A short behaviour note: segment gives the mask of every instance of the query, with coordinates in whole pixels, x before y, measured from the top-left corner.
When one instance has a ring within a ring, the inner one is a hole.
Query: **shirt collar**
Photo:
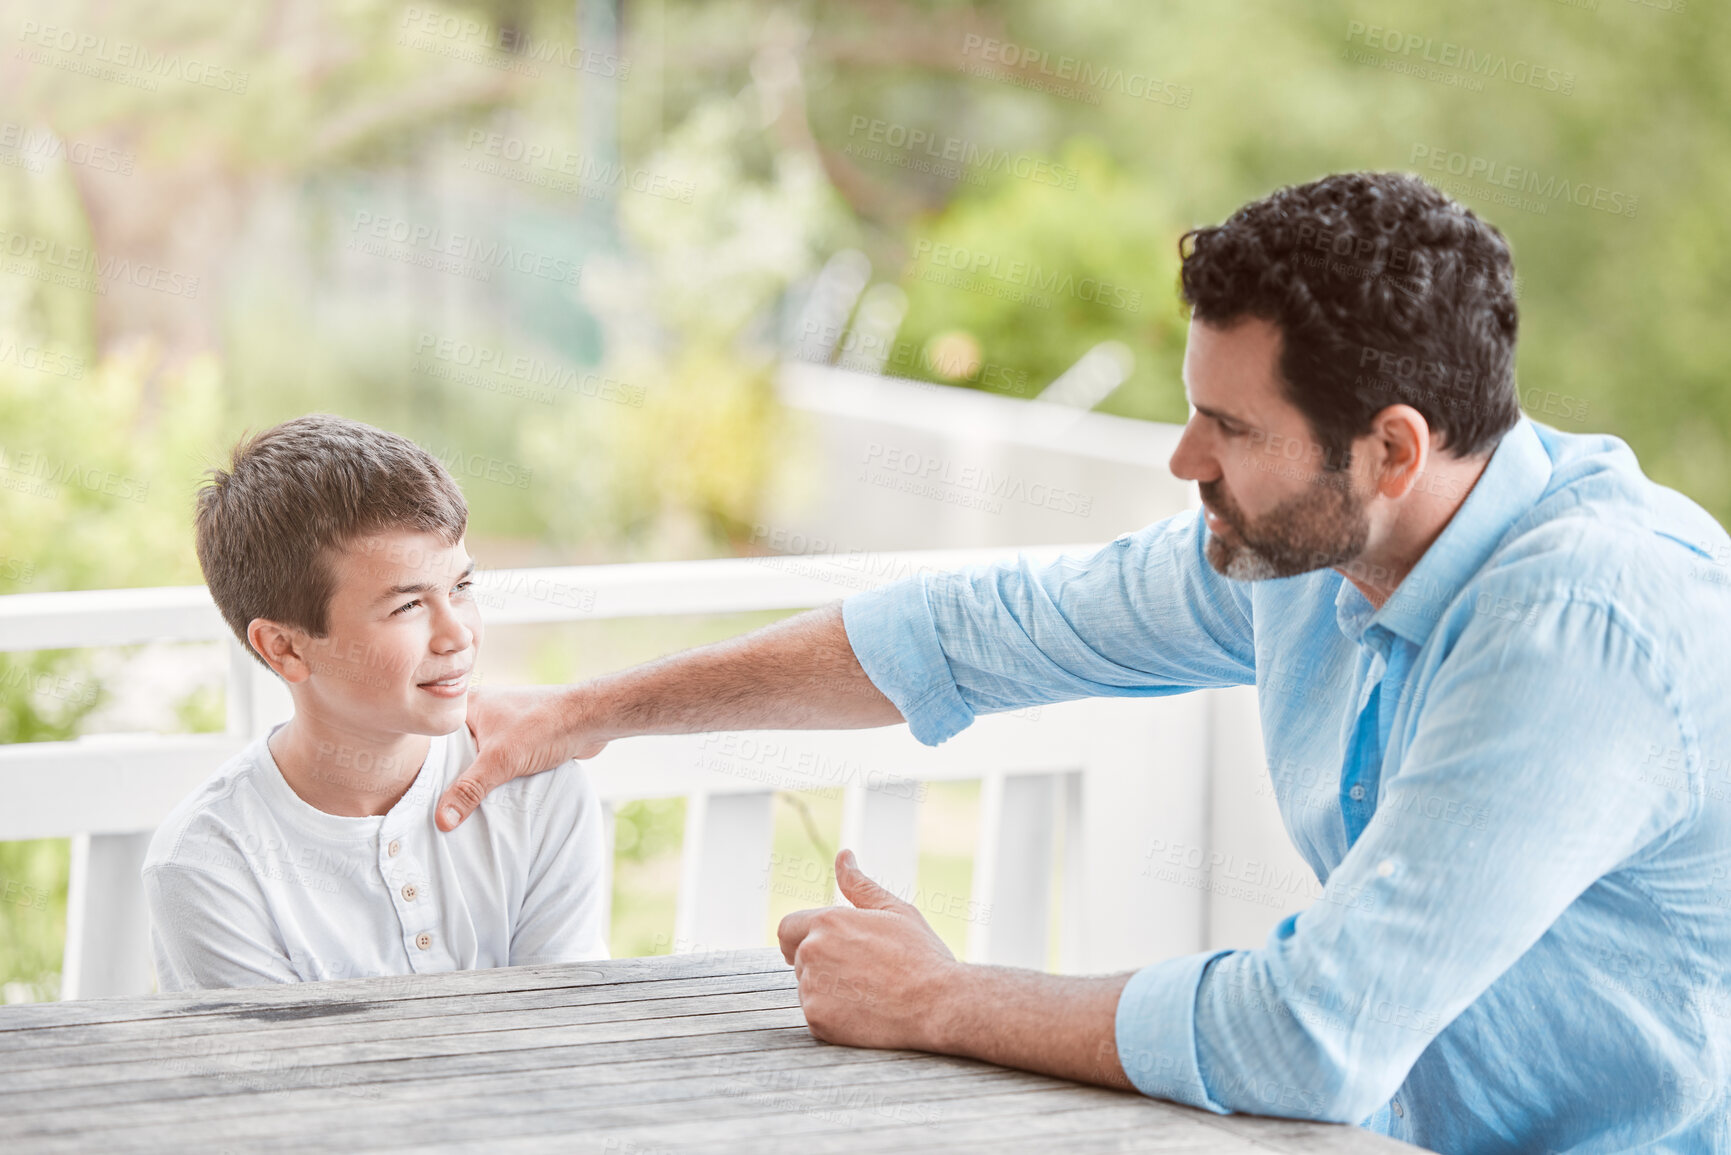
[[[268,805],[276,816],[298,828],[296,833],[311,833],[340,840],[371,837],[384,828],[394,832],[401,829],[418,812],[431,813],[430,792],[443,789],[439,769],[444,765],[445,736],[434,736],[430,742],[427,755],[411,786],[386,815],[358,816],[337,815],[321,810],[302,799],[287,782],[269,747],[269,738],[287,723],[279,723],[254,744],[256,762],[261,771],[256,779]]]
[[[1483,566],[1517,520],[1532,508],[1549,483],[1552,471],[1550,459],[1530,421],[1524,417],[1502,439],[1480,477],[1447,526],[1381,608],[1375,610],[1352,583],[1343,579],[1336,599],[1337,621],[1342,632],[1357,644],[1365,632],[1379,626],[1419,647],[1425,643],[1442,613],[1468,581]]]

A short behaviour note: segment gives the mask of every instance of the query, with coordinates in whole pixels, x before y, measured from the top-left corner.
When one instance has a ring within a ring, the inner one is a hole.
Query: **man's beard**
[[[1343,470],[1319,472],[1304,492],[1280,504],[1252,524],[1216,481],[1198,485],[1203,501],[1231,530],[1232,540],[1210,531],[1204,548],[1212,568],[1226,577],[1246,581],[1282,578],[1351,562],[1363,552],[1369,537],[1369,522],[1364,505],[1351,488],[1351,473]]]

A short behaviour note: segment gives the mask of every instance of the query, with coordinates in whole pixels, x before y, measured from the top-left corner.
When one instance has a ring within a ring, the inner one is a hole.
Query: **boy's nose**
[[[435,653],[446,654],[463,651],[474,645],[478,632],[465,623],[460,615],[447,608],[436,616],[435,630],[430,640],[430,647]]]

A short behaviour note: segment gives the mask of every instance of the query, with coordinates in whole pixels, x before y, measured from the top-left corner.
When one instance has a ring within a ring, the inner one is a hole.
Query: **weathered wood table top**
[[[23,1151],[557,1151],[649,1155],[677,1151],[823,1152],[1388,1152],[1416,1150],[1354,1128],[1245,1117],[1219,1117],[1138,1097],[958,1059],[823,1045],[805,1030],[791,973],[775,950],[761,950],[306,984],[163,996],[0,1007],[0,1150]]]

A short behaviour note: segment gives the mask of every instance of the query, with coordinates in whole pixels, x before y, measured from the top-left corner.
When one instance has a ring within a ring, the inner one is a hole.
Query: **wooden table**
[[[29,1151],[576,1151],[636,1155],[683,1151],[818,1152],[1388,1152],[1416,1150],[1354,1128],[1210,1114],[957,1058],[824,1046],[805,1030],[791,973],[774,950],[760,950],[270,987],[0,1008],[0,1150]]]

